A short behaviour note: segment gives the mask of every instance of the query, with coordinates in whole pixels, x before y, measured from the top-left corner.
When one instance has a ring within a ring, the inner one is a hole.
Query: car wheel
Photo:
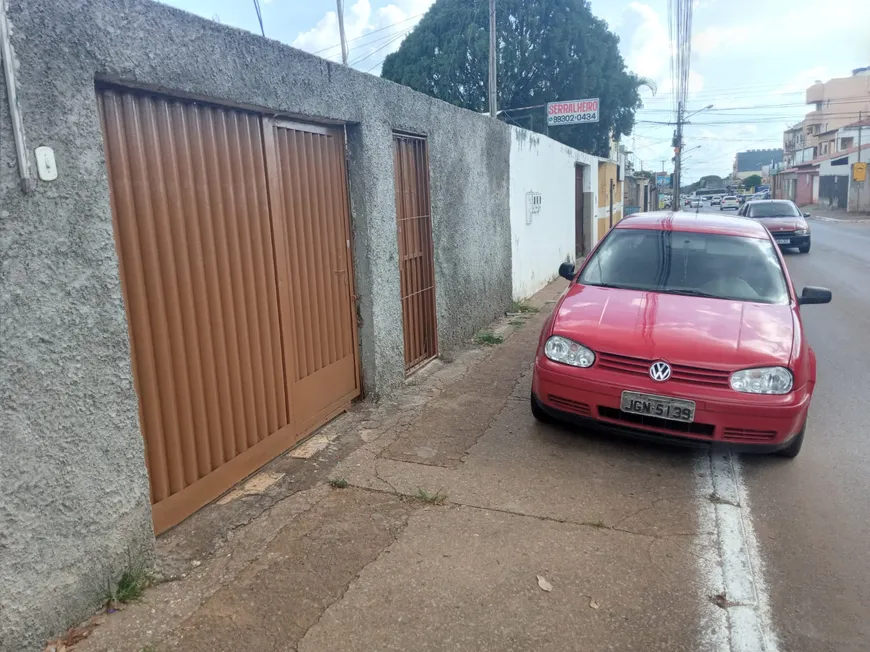
[[[799,453],[802,447],[806,426],[806,420],[801,430],[796,436],[795,436],[787,447],[776,452],[777,455],[791,459],[796,457]]]
[[[806,245],[799,247],[799,252],[805,254],[809,252],[810,250],[810,243],[806,244]]]
[[[534,394],[531,394],[530,401],[532,414],[536,420],[542,423],[547,424],[553,423],[554,419],[547,413],[543,410]]]

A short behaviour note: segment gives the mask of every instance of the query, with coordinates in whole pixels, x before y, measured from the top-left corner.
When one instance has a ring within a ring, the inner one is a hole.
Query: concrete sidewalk
[[[802,211],[809,212],[811,219],[834,222],[870,222],[870,213],[862,212],[847,212],[846,210],[826,206],[816,205],[801,207]]]
[[[695,651],[715,648],[717,632],[726,631],[724,610],[715,604],[703,569],[717,567],[716,534],[699,524],[696,454],[691,452],[537,424],[529,411],[530,371],[540,327],[564,285],[557,281],[532,299],[541,312],[511,318],[495,326],[507,339],[499,346],[471,349],[419,373],[395,402],[362,405],[320,432],[323,449],[306,460],[285,455],[265,468],[250,491],[208,508],[159,539],[164,582],[148,590],[142,600],[108,617],[75,649],[83,652],[327,650],[630,650]],[[348,488],[333,488],[329,479],[347,480]]]

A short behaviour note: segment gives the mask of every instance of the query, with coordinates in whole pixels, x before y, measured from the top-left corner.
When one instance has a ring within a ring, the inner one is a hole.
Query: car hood
[[[748,366],[787,365],[791,357],[796,321],[791,305],[774,305],[579,285],[572,285],[560,304],[553,323],[553,333],[569,337],[597,351],[648,359],[662,359],[672,363],[729,370]]]
[[[765,226],[769,231],[774,232],[782,230],[788,230],[803,229],[807,228],[806,222],[803,218],[797,217],[771,217],[767,218],[755,218]]]

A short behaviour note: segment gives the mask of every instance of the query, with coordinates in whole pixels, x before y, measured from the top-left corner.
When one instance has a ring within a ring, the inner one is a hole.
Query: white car
[[[720,205],[722,197],[718,195],[715,195],[711,197],[711,206],[714,205]]]
[[[720,205],[720,210],[731,209],[739,209],[740,203],[738,197],[734,196],[726,196],[722,198]]]
[[[701,204],[701,200],[698,198],[692,198],[690,204],[690,208],[700,208]]]

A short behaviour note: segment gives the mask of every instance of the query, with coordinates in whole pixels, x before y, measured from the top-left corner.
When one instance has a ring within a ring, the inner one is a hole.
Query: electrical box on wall
[[[530,191],[526,193],[526,223],[527,225],[532,223],[532,216],[540,212],[542,203],[542,197],[540,192]]]

